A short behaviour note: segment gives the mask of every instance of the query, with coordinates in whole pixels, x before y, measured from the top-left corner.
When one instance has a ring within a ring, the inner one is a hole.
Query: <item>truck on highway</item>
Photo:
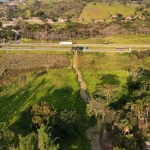
[[[59,45],[73,45],[73,42],[60,42]]]

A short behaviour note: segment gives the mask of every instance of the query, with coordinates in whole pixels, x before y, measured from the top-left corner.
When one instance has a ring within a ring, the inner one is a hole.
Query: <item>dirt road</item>
[[[100,140],[99,135],[100,137],[100,132],[98,126],[96,125],[92,127],[91,126],[88,130],[87,128],[86,135],[91,145],[91,149],[94,150],[102,150],[101,146],[100,145]],[[74,68],[78,77],[78,81],[80,84],[80,94],[82,98],[85,102],[89,102],[88,101],[89,96],[86,90],[86,84],[82,78],[81,72],[78,70],[77,65],[77,61],[78,57],[77,52],[74,52],[73,64],[73,68]]]

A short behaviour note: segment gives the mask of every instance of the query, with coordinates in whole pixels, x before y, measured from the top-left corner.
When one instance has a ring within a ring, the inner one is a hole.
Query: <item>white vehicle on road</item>
[[[73,45],[73,42],[60,42],[59,45]]]

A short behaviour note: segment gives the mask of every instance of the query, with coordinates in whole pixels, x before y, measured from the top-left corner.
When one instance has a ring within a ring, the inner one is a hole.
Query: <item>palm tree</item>
[[[133,127],[129,124],[129,119],[128,121],[125,117],[125,119],[122,119],[119,124],[118,126],[120,130],[121,130],[124,135],[129,134],[130,133],[130,129],[131,131]]]

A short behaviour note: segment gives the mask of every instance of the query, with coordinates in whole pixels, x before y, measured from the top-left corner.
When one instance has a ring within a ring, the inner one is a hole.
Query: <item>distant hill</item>
[[[90,22],[92,22],[94,20],[104,19],[108,19],[111,15],[120,14],[122,14],[124,16],[134,16],[135,14],[135,8],[134,8],[127,6],[116,3],[109,5],[109,3],[92,2],[90,3],[88,3],[84,8],[79,18],[79,21]]]

